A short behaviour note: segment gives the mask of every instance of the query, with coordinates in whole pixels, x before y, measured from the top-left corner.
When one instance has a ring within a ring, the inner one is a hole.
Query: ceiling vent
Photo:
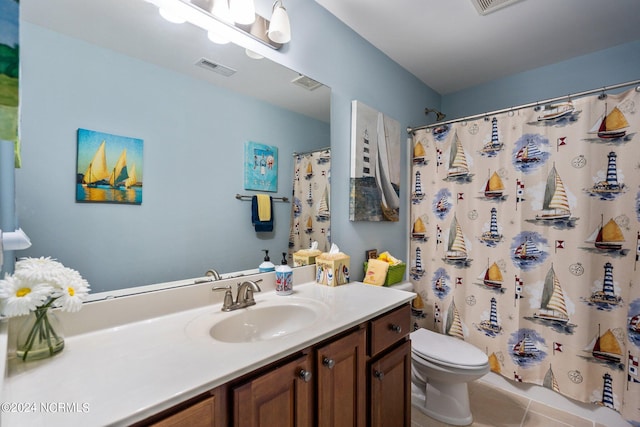
[[[214,62],[205,58],[201,58],[195,65],[199,66],[208,70],[215,72],[224,76],[228,77],[236,73],[236,70],[226,66]]]
[[[486,15],[497,10],[515,3],[522,0],[471,0],[471,1],[477,10],[480,15]]]
[[[322,83],[321,83],[303,75],[299,75],[299,76],[295,78],[290,82],[293,84],[301,87],[307,90],[311,91],[316,89],[321,86],[322,86]]]

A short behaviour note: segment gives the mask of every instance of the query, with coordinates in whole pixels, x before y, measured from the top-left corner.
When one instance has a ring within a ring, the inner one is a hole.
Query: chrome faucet
[[[209,269],[205,274],[205,276],[209,277],[213,277],[214,280],[220,280],[221,278],[220,274],[214,269],[212,268],[213,269]]]
[[[212,288],[212,291],[225,291],[224,301],[221,310],[226,312],[235,310],[240,308],[244,308],[256,304],[253,295],[254,292],[260,292],[261,290],[257,283],[263,280],[261,279],[254,281],[245,281],[238,285],[237,289],[237,293],[235,301],[233,299],[231,286],[217,286]]]
[[[239,308],[246,307],[251,305],[255,305],[255,301],[253,295],[254,292],[260,292],[261,290],[255,281],[244,281],[238,287],[236,299],[236,305],[239,305]]]

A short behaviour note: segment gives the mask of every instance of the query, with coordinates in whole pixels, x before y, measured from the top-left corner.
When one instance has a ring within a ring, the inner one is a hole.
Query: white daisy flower
[[[49,282],[55,280],[56,274],[66,268],[59,262],[54,260],[49,257],[42,257],[38,258],[22,258],[16,262],[14,276],[32,281]]]
[[[53,289],[50,285],[46,284],[21,280],[13,276],[6,276],[4,280],[0,280],[0,293],[2,314],[9,317],[25,315],[29,313],[45,303],[52,293]]]
[[[56,299],[54,306],[59,307],[64,311],[72,312],[76,312],[81,309],[83,301],[87,298],[89,291],[89,284],[77,271],[66,268],[63,272],[59,272],[58,285],[55,295]]]

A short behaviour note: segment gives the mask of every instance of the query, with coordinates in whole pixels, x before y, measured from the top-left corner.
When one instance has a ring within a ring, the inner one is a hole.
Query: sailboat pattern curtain
[[[330,173],[331,159],[330,148],[324,150],[301,154],[293,154],[294,172],[289,244],[289,256],[300,249],[308,249],[314,241],[318,242],[317,249],[328,252],[330,248]]]
[[[420,297],[414,301],[415,327],[423,327],[463,339],[488,353],[492,370],[510,379],[545,386],[571,398],[612,408],[628,419],[640,424],[640,155],[640,93],[633,89],[620,94],[603,94],[415,131],[413,141],[412,190],[411,196],[410,277]]]

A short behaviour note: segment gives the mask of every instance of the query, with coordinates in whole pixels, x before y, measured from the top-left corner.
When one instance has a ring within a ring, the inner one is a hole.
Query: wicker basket
[[[406,268],[406,263],[401,263],[396,265],[390,265],[384,282],[383,286],[390,286],[400,282],[403,280]],[[364,262],[364,270],[366,274],[368,266],[368,262]]]

